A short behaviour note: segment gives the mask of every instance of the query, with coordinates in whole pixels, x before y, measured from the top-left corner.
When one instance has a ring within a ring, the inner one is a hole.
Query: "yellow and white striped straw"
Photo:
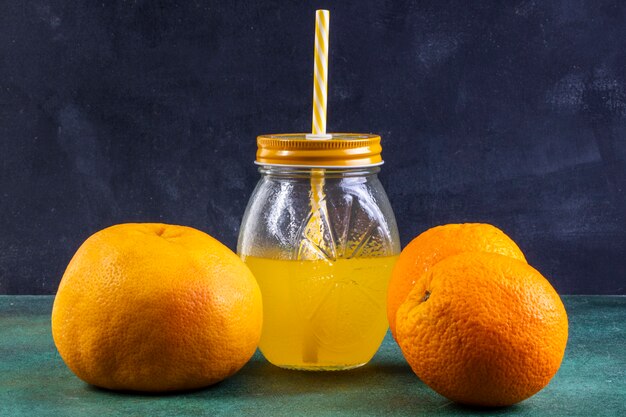
[[[326,135],[327,103],[328,78],[329,10],[316,10],[315,42],[313,106],[312,135],[306,135],[307,139],[317,140],[331,139],[330,135]],[[306,232],[318,247],[324,247],[324,224],[321,218],[321,212],[326,211],[324,191],[324,169],[311,169],[311,215],[310,220],[306,227]],[[319,343],[315,334],[313,322],[307,321],[303,327],[302,359],[304,363],[316,364],[318,360]]]
[[[315,135],[326,135],[327,105],[328,75],[329,28],[329,10],[316,10],[315,44],[314,75],[313,108],[312,133]]]

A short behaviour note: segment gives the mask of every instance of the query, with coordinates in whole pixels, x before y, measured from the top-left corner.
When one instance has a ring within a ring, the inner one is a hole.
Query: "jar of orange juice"
[[[285,368],[307,370],[337,370],[355,368],[368,362],[380,346],[388,327],[386,316],[386,292],[393,265],[400,251],[397,225],[387,196],[377,176],[382,164],[380,136],[364,134],[333,134],[322,140],[308,139],[306,134],[259,135],[256,163],[262,176],[251,197],[243,219],[238,242],[238,253],[257,278],[263,297],[264,319],[260,350],[270,363]]]

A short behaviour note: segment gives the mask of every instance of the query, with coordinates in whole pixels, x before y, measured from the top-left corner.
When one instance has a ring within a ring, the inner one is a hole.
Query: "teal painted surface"
[[[491,410],[476,410],[455,405],[430,390],[412,373],[392,339],[388,336],[372,362],[363,368],[350,371],[327,373],[311,373],[283,370],[272,366],[258,354],[237,374],[226,381],[204,390],[168,396],[123,394],[101,390],[87,385],[74,376],[64,365],[53,344],[50,331],[51,297],[0,296],[0,416],[224,416],[228,415],[259,416],[368,416],[422,415],[441,416],[484,415],[544,416],[626,416],[626,297],[577,296],[564,298],[570,321],[570,339],[562,367],[549,386],[530,399],[513,407]]]

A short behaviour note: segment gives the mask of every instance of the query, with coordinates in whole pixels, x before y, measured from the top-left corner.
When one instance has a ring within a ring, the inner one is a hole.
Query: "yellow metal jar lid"
[[[327,135],[327,139],[307,139],[308,134],[300,133],[295,134],[280,134],[262,135],[257,137],[257,145],[256,164],[261,165],[305,167],[341,168],[352,167],[356,168],[382,165],[380,135],[347,133],[335,133]]]

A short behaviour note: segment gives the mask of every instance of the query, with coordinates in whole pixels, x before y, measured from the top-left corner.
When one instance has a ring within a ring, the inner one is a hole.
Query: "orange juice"
[[[327,370],[357,367],[368,362],[380,346],[388,327],[386,316],[386,291],[391,272],[397,256],[386,256],[330,260],[279,260],[245,256],[245,262],[257,278],[263,296],[264,320],[260,348],[261,352],[271,363],[285,368]]]

